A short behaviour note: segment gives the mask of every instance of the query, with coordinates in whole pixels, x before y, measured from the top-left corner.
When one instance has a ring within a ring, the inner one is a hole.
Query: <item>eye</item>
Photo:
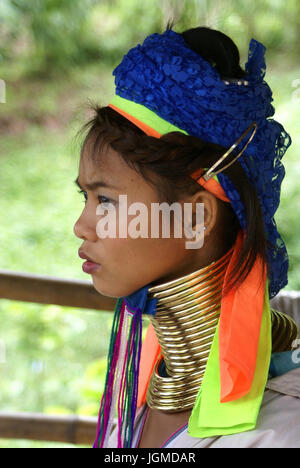
[[[99,195],[98,198],[99,204],[100,202],[102,205],[106,205],[114,202],[113,201],[113,200],[110,199],[101,195]],[[101,200],[103,200],[103,202],[101,203]]]
[[[79,190],[78,193],[83,194],[84,194],[85,199],[83,201],[85,204],[87,200],[86,192],[83,190]]]
[[[114,202],[110,199],[101,195],[99,195],[98,198],[99,203],[103,205],[109,204]],[[82,190],[80,190],[77,192],[84,195],[84,200],[82,201],[86,204],[87,199],[87,195],[86,191]]]

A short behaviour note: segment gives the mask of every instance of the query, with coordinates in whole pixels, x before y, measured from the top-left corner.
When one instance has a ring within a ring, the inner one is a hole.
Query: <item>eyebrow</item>
[[[107,183],[103,181],[95,181],[89,184],[86,184],[85,188],[86,188],[91,191],[92,191],[99,187],[102,187],[115,189],[117,190],[118,188]],[[79,182],[79,177],[77,177],[77,178],[74,182],[81,190],[82,188],[82,187]]]

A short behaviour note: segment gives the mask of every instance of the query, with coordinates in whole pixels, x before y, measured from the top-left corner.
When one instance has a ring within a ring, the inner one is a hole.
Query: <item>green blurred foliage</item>
[[[77,130],[89,116],[86,106],[87,99],[106,105],[115,88],[112,70],[127,50],[153,32],[162,32],[168,21],[174,17],[176,31],[203,24],[219,29],[233,38],[241,51],[241,66],[246,61],[249,42],[252,36],[267,46],[267,67],[266,80],[273,90],[275,117],[292,136],[293,144],[284,157],[286,176],[282,185],[281,203],[275,218],[290,255],[289,283],[286,289],[300,290],[300,245],[298,241],[299,222],[296,214],[300,201],[298,153],[300,149],[299,123],[300,109],[295,80],[300,79],[299,51],[300,15],[298,0],[260,0],[253,2],[242,0],[125,0],[0,0],[0,77],[7,81],[7,103],[0,106],[0,218],[5,221],[5,227],[0,230],[0,268],[68,278],[88,279],[82,271],[77,251],[82,242],[73,234],[73,225],[82,211],[82,199],[73,183],[77,175],[80,146],[74,140]],[[6,344],[6,362],[0,365],[0,410],[23,411],[97,416],[105,379],[106,357],[112,320],[112,313],[0,300],[0,339]],[[48,444],[26,441],[0,441],[0,447],[34,447]]]
[[[2,42],[1,52],[4,58],[12,59],[20,46],[20,54],[24,54],[31,63],[30,70],[31,74],[50,76],[58,70],[64,72],[74,64],[79,65],[89,60],[100,59],[100,52],[95,37],[87,26],[87,19],[86,12],[90,10],[96,2],[92,0],[34,0],[30,2],[23,0],[2,0],[2,6],[0,10],[0,19],[6,31],[8,41]]]
[[[30,62],[30,67],[26,70],[31,76],[35,75],[49,77],[62,73],[68,73],[72,66],[79,66],[94,61],[105,60],[111,63],[115,59],[126,44],[137,41],[145,32],[151,31],[161,23],[160,10],[154,9],[152,0],[145,0],[141,3],[134,0],[121,1],[77,0],[33,0],[29,2],[25,0],[1,0],[0,13],[0,23],[4,29],[0,49],[2,60],[12,60],[16,53],[25,56]]]
[[[17,411],[31,411],[61,414],[82,414],[90,416],[96,416],[98,412],[100,399],[103,389],[106,364],[106,353],[112,320],[112,313],[97,313],[90,311],[83,311],[51,305],[20,303],[3,299],[0,303],[1,327],[0,337],[6,346],[5,357],[6,362],[0,364],[1,383],[0,410]],[[94,329],[98,329],[95,337]]]
[[[18,56],[27,62],[29,76],[37,75],[47,77],[69,72],[71,68],[101,60],[112,64],[131,46],[142,40],[147,35],[154,32],[162,32],[168,20],[173,18],[176,22],[174,29],[179,31],[202,24],[221,29],[234,39],[238,37],[241,50],[245,51],[252,36],[263,42],[271,52],[285,51],[289,47],[289,53],[298,56],[300,49],[300,2],[296,0],[258,0],[254,2],[242,0],[142,0],[52,0],[0,0],[0,60],[7,61],[13,60]]]

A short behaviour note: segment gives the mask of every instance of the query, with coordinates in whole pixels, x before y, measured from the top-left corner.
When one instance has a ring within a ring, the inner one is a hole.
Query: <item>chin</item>
[[[102,280],[97,279],[96,274],[93,278],[93,283],[96,290],[102,295],[107,297],[116,298],[125,297],[130,295],[135,292],[142,287],[146,285],[146,283],[142,285],[137,284],[137,285],[131,287],[124,285],[124,287],[120,289],[120,285],[117,289],[116,285],[122,283],[117,279],[110,282],[109,281],[105,282]]]
[[[109,285],[104,285],[103,282],[99,281],[93,276],[93,283],[94,287],[97,291],[97,292],[103,296],[119,299],[118,298],[125,296],[126,294],[122,295],[121,291],[117,291],[114,287],[113,284]]]

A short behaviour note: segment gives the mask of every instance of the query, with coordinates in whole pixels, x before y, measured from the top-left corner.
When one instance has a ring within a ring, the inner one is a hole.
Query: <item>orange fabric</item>
[[[138,393],[137,406],[138,407],[142,406],[146,401],[146,397],[148,385],[152,372],[160,354],[161,348],[159,344],[152,324],[150,324],[147,330],[145,338],[142,345],[141,356],[140,360],[139,373]]]
[[[108,104],[108,106],[112,108],[116,111],[122,115],[141,129],[149,136],[160,138],[162,135],[154,129],[149,126],[143,122],[139,120],[133,116],[120,109],[112,104]]]
[[[257,258],[251,272],[239,287],[232,290],[226,296],[222,295],[219,328],[219,345],[221,389],[220,402],[226,402],[233,401],[247,394],[251,387],[255,369],[263,308],[266,278],[266,272],[263,277],[262,260]],[[141,353],[138,398],[138,407],[145,403],[149,380],[156,362],[161,351],[153,327],[150,325],[143,343]],[[205,171],[201,167],[191,175],[199,184],[219,198],[224,201],[231,203],[220,184],[213,177],[206,182],[201,176]],[[227,282],[229,273],[233,268],[245,238],[245,232],[241,229],[237,237],[234,250],[224,278],[223,291]],[[144,123],[115,106],[110,104],[112,108],[131,121],[150,136],[161,137],[162,135]]]
[[[255,263],[247,277],[237,289],[232,289],[226,296],[222,295],[219,329],[220,367],[221,389],[220,402],[227,402],[235,400],[247,394],[250,390],[255,370],[263,307],[266,279],[266,269],[263,275],[263,265],[260,257],[257,257]],[[224,280],[224,284],[226,284],[228,276],[237,260],[245,238],[245,232],[240,230],[236,240],[234,251],[227,268]]]
[[[211,178],[207,181],[205,181],[203,177],[200,176],[205,172],[202,168],[198,169],[198,170],[191,174],[191,177],[195,180],[196,180],[198,184],[202,185],[206,190],[212,193],[218,198],[222,200],[230,203],[230,200],[226,195],[221,185],[213,178]]]

